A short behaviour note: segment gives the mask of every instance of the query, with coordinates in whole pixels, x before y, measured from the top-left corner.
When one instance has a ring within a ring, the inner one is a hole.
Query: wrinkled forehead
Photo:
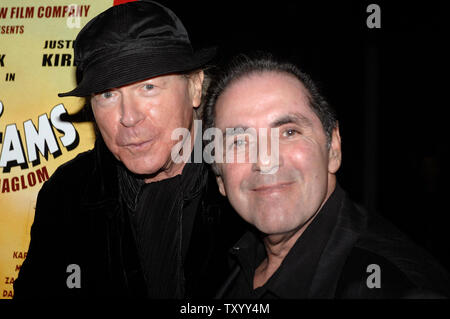
[[[310,106],[310,95],[300,80],[293,75],[287,73],[275,71],[265,71],[261,72],[255,72],[244,76],[231,82],[224,90],[217,100],[216,107],[215,122],[218,127],[235,127],[237,123],[251,127],[270,127],[279,126],[284,122],[294,121],[303,125],[314,126],[321,125],[320,120]]]

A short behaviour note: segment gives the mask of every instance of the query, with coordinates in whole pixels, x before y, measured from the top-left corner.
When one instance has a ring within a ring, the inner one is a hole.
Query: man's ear
[[[201,69],[200,71],[189,74],[189,91],[192,102],[193,107],[195,108],[201,105],[202,93],[204,77],[204,73]]]
[[[329,173],[334,174],[337,172],[341,164],[342,159],[341,146],[341,141],[338,123],[334,129],[333,129],[331,138],[331,142],[329,150],[329,154],[328,171]]]
[[[222,178],[219,174],[217,177],[216,175],[216,182],[217,182],[220,193],[224,196],[226,196],[226,193],[224,183]]]

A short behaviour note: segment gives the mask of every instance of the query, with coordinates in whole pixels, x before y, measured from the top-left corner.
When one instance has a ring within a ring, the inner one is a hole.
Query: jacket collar
[[[92,149],[94,160],[92,173],[87,182],[81,203],[85,206],[91,206],[93,207],[110,203],[111,204],[117,204],[119,192],[118,187],[117,171],[116,166],[119,162],[108,149],[102,138],[97,137],[93,151]]]
[[[342,200],[337,218],[336,225],[331,233],[330,238],[324,250],[317,267],[308,296],[308,298],[334,298],[339,278],[346,260],[360,235],[367,226],[367,216],[363,210],[358,210],[345,192]]]

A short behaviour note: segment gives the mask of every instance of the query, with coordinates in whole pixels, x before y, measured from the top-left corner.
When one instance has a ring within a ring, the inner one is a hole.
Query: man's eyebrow
[[[281,126],[285,124],[289,124],[291,123],[299,125],[303,127],[312,127],[313,125],[310,119],[309,119],[303,115],[298,113],[293,113],[282,116],[271,123],[271,127],[275,128]]]
[[[274,128],[279,127],[283,125],[292,123],[298,125],[302,127],[312,127],[313,125],[311,120],[303,115],[299,113],[291,113],[280,117],[271,123],[270,127]],[[223,133],[223,137],[236,135],[241,134],[246,132],[249,127],[242,125],[238,125],[231,128],[227,128]]]

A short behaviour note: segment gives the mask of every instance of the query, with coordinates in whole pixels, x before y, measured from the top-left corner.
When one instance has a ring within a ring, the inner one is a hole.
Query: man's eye
[[[298,131],[293,129],[289,129],[283,132],[283,136],[287,137],[291,137],[297,134],[298,132]]]
[[[240,147],[246,145],[246,141],[245,138],[239,138],[235,139],[235,140],[233,144],[234,147]]]
[[[245,139],[239,138],[234,138],[232,142],[228,144],[228,149],[238,148],[246,144],[246,143]]]
[[[145,90],[152,90],[154,87],[154,85],[152,84],[145,84],[144,87]]]
[[[110,91],[106,91],[108,92],[104,92],[101,94],[102,98],[103,98],[107,99],[112,97],[113,95],[114,94]]]

